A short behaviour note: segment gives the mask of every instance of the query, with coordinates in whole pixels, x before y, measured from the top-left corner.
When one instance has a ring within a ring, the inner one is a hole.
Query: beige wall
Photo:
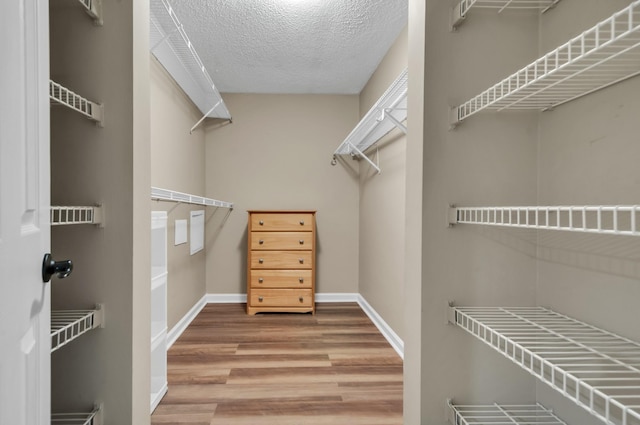
[[[148,20],[144,7],[134,9],[133,1],[103,2],[104,27],[95,26],[78,3],[68,2],[51,4],[51,78],[85,97],[105,103],[105,123],[102,129],[67,108],[51,107],[51,197],[53,205],[103,205],[106,221],[103,228],[90,225],[62,226],[52,229],[52,252],[56,258],[70,258],[75,262],[74,272],[68,279],[52,282],[52,309],[91,309],[98,302],[105,305],[106,326],[83,335],[52,354],[52,410],[74,412],[91,409],[98,400],[104,404],[105,424],[145,424],[149,420],[134,403],[149,402],[148,371],[133,369],[148,364],[149,339],[149,277],[150,261],[148,255],[149,223],[148,202],[139,203],[139,196],[148,189],[148,120],[145,113],[149,100],[145,96],[148,74],[143,64],[133,62],[134,54],[149,49],[145,27]]]
[[[317,293],[358,293],[358,182],[357,169],[340,165],[332,167],[330,163],[333,152],[358,121],[358,97],[346,95],[274,95],[224,94],[224,99],[233,116],[233,124],[210,124],[206,134],[206,192],[208,197],[233,202],[235,206],[230,215],[223,209],[208,217],[206,242],[207,270],[207,292],[214,294],[231,294],[246,293],[246,243],[247,209],[317,209]]]
[[[154,57],[150,55],[151,81],[151,186],[163,188],[196,195],[204,196],[205,176],[205,143],[204,130],[200,127],[190,134],[191,127],[203,116],[186,95]],[[189,219],[191,210],[204,210],[210,214],[211,208],[188,204],[180,204],[173,202],[151,201],[151,209],[168,211],[167,231],[168,279],[167,284],[168,306],[168,328],[170,329],[205,295],[205,250],[190,256],[190,242],[174,246],[175,220]]]
[[[406,137],[400,130],[395,129],[366,152],[368,156],[378,163],[382,170],[380,174],[366,161],[361,160],[359,166],[360,183],[359,226],[360,225],[359,292],[394,331],[403,339],[404,303],[405,196],[406,162]],[[398,76],[407,67],[408,55],[408,28],[404,28],[360,94],[360,116],[364,116]]]

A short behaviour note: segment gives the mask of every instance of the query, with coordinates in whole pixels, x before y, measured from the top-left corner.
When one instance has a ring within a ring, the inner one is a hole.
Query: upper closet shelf
[[[78,0],[80,4],[84,7],[88,15],[93,19],[95,24],[100,25],[104,24],[101,16],[102,8],[102,0]]]
[[[61,225],[84,224],[102,224],[103,220],[102,206],[51,206],[51,226]]]
[[[543,206],[521,207],[450,207],[449,212],[449,224],[479,224],[483,225],[578,232],[615,235],[640,236],[640,205],[632,205],[628,206]]]
[[[539,404],[533,405],[502,405],[498,404],[488,405],[457,405],[448,400],[448,420],[453,425],[496,425],[500,424],[523,425],[537,424],[554,425],[566,425],[566,423],[554,415],[552,411]]]
[[[167,0],[150,0],[150,40],[151,52],[158,60],[204,115],[193,127],[191,132],[207,117],[231,120],[231,116],[220,94],[190,41],[183,27],[171,6]]]
[[[98,305],[95,310],[85,310],[51,311],[51,352],[55,351],[73,340],[95,328],[103,327],[104,319],[104,310],[102,306]]]
[[[452,24],[453,28],[458,27],[465,19],[470,9],[475,8],[493,9],[500,13],[508,9],[521,10],[535,10],[543,13],[556,5],[561,0],[462,0],[454,7],[452,17]]]
[[[364,153],[368,148],[396,127],[406,134],[407,130],[403,123],[407,117],[407,93],[408,73],[406,68],[384,93],[336,150],[333,155],[356,155],[368,161],[380,173],[380,168],[370,160]]]
[[[546,110],[562,104],[634,76],[640,74],[640,0],[636,0],[627,7],[615,14],[481,93],[453,109],[451,120],[454,125],[484,109],[496,110],[513,109],[531,109]]]
[[[49,93],[50,99],[54,102],[68,107],[82,114],[88,118],[102,125],[104,112],[103,109],[103,105],[90,101],[71,91],[59,84],[51,80],[49,81]]]
[[[640,344],[615,334],[600,329],[544,308],[532,307],[501,308],[497,307],[453,307],[449,307],[449,321],[457,325],[488,345],[504,356],[607,424],[618,425],[640,425]]]
[[[51,415],[51,425],[103,425],[102,407],[95,407],[93,411],[88,413],[55,413]]]
[[[216,200],[195,195],[154,187],[151,187],[151,199],[171,201],[194,204],[198,205],[220,207],[232,209],[233,207],[233,203]]]

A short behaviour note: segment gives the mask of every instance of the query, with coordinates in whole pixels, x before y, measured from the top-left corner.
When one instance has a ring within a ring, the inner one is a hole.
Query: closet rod
[[[151,199],[169,201],[199,205],[208,206],[219,207],[233,209],[233,203],[213,199],[166,189],[155,187],[151,187]]]

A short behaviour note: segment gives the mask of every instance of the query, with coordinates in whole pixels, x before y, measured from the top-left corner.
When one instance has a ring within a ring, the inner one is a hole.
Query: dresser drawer
[[[252,288],[302,288],[304,289],[312,287],[312,272],[309,268],[305,270],[251,270],[250,275],[250,284]]]
[[[312,251],[251,251],[250,258],[250,265],[251,269],[311,269],[313,266],[313,258]]]
[[[253,213],[251,216],[251,231],[312,231],[314,226],[314,215],[311,213]]]
[[[251,232],[251,250],[311,250],[313,246],[313,232]]]
[[[251,297],[250,301],[252,306],[257,307],[311,307],[313,303],[313,298],[311,289],[304,289],[300,290],[296,289],[253,289],[251,292]]]

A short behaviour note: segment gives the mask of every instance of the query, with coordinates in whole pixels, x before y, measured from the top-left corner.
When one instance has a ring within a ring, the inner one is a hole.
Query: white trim
[[[404,361],[404,344],[402,340],[382,318],[365,299],[361,294],[357,294],[357,301],[359,305],[393,348]]]
[[[194,305],[172,329],[168,332],[167,337],[167,350],[171,347],[205,306],[207,304],[206,295],[205,295]]]
[[[361,294],[355,293],[315,293],[315,301],[319,303],[338,302],[355,302],[358,304],[400,357],[404,359],[404,344],[402,340],[365,299]],[[168,333],[167,349],[169,349],[203,308],[206,304],[227,303],[246,303],[246,294],[205,294],[194,306]]]

